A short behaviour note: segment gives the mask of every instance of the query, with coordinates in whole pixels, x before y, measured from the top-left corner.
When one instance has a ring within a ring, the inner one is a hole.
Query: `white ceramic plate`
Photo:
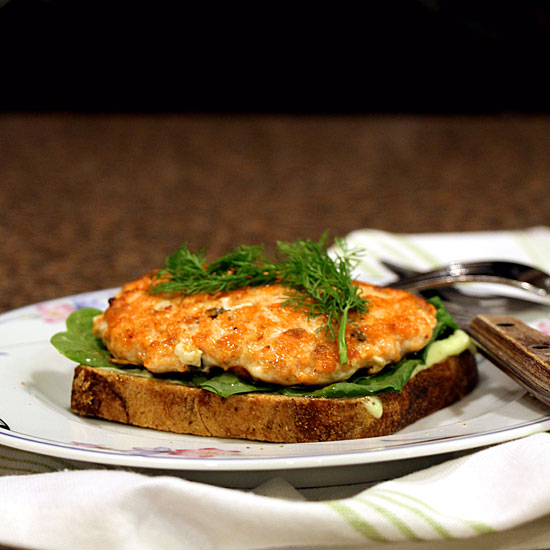
[[[550,411],[533,399],[489,362],[480,358],[480,383],[471,395],[453,406],[427,417],[398,433],[387,437],[324,443],[278,444],[177,435],[76,416],[68,409],[74,363],[63,357],[50,345],[49,340],[54,333],[64,330],[65,317],[73,310],[86,306],[105,308],[109,297],[115,292],[111,289],[64,298],[30,306],[0,315],[0,444],[36,453],[89,463],[143,469],[156,473],[167,471],[191,479],[229,486],[252,487],[271,477],[282,476],[298,487],[332,485],[372,481],[396,476],[468,451],[545,430],[550,429]],[[547,320],[530,319],[530,324],[543,328]]]

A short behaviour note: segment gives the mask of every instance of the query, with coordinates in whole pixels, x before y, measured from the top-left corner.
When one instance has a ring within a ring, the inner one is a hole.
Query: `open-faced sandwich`
[[[71,406],[76,413],[139,426],[186,434],[290,443],[350,439],[388,435],[425,416],[451,404],[467,395],[477,383],[477,370],[469,339],[436,298],[429,302],[408,292],[351,280],[358,252],[348,250],[342,241],[337,241],[339,253],[328,254],[326,235],[318,242],[300,240],[293,243],[278,243],[275,260],[266,259],[261,246],[243,246],[208,264],[204,251],[194,254],[184,245],[168,259],[165,268],[126,284],[110,301],[105,312],[88,308],[75,311],[67,321],[67,332],[56,334],[51,341],[62,354],[79,363],[74,373]]]

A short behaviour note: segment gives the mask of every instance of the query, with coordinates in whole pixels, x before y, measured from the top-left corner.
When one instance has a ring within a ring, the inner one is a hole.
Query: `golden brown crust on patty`
[[[474,356],[468,351],[422,371],[408,382],[401,393],[384,393],[378,395],[383,405],[383,415],[378,419],[371,415],[365,405],[368,398],[324,398],[290,397],[274,394],[255,393],[222,397],[209,391],[173,384],[160,380],[127,375],[112,371],[84,366],[77,366],[74,377],[71,406],[76,413],[139,426],[179,433],[226,438],[236,438],[287,443],[353,439],[388,435],[427,415],[451,404],[467,395],[477,384],[477,370]]]
[[[289,290],[277,284],[258,287],[247,287],[214,295],[150,294],[151,278],[147,275],[137,281],[127,284],[111,302],[110,307],[94,322],[94,334],[102,339],[116,361],[143,365],[152,372],[186,371],[190,365],[197,367],[216,366],[241,373],[246,372],[253,378],[282,385],[305,384],[327,384],[349,378],[357,369],[366,368],[375,373],[387,364],[399,361],[403,355],[423,348],[429,340],[436,322],[435,309],[421,298],[405,291],[357,283],[371,306],[366,314],[351,313],[346,332],[349,362],[345,365],[340,364],[336,342],[327,342],[323,331],[318,330],[326,321],[325,316],[309,319],[305,311],[281,306]]]

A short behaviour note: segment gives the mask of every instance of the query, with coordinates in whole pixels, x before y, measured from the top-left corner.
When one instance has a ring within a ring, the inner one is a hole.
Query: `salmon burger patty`
[[[244,288],[212,294],[150,293],[154,280],[150,274],[138,280],[127,284],[110,302],[108,309],[94,320],[94,335],[101,339],[112,355],[114,363],[142,365],[153,373],[184,372],[192,368],[207,370],[214,366],[262,381],[284,385],[323,385],[347,379],[359,369],[366,368],[372,374],[380,371],[385,365],[399,361],[405,354],[421,350],[429,341],[436,323],[435,308],[421,298],[405,291],[356,282],[363,297],[368,300],[369,307],[367,313],[350,312],[346,330],[348,361],[345,365],[340,363],[337,342],[327,340],[323,328],[327,316],[308,317],[307,311],[281,305],[292,290],[277,284]]]

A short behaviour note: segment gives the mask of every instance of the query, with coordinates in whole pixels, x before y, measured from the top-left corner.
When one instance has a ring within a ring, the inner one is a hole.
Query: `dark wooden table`
[[[550,224],[550,117],[321,116],[140,114],[115,115],[5,113],[0,115],[0,241],[3,245],[0,266],[0,311],[55,297],[119,285],[162,264],[165,257],[186,240],[193,249],[206,244],[212,257],[240,243],[254,244],[264,242],[269,250],[275,240],[291,240],[301,237],[317,239],[326,228],[336,237],[363,226],[397,232],[422,232],[492,230]]]

